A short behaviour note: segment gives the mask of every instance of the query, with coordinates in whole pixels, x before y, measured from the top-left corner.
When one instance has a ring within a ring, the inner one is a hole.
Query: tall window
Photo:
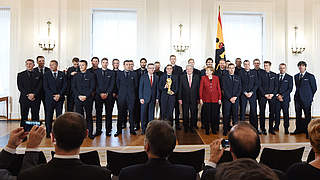
[[[0,96],[8,96],[9,94],[9,64],[10,58],[9,60],[10,48],[10,9],[6,8],[0,8],[0,78]],[[0,115],[4,114],[5,110],[5,104],[1,103],[0,106]]]
[[[136,11],[114,10],[94,10],[92,18],[92,56],[105,57],[111,58],[127,59],[131,59],[136,57],[137,53],[137,15]]]
[[[238,57],[243,60],[245,59],[252,60],[256,58],[263,59],[263,14],[254,14],[224,13],[222,18],[222,22],[224,37],[226,53],[226,58],[232,62]]]

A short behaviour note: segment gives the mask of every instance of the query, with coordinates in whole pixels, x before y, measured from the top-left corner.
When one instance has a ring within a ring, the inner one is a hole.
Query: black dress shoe
[[[198,129],[198,126],[194,126],[195,129]]]
[[[100,136],[102,133],[102,131],[98,131],[93,135],[96,136]]]
[[[224,131],[223,134],[223,136],[227,136],[228,132],[226,131]]]
[[[273,131],[275,130],[269,130],[269,133],[273,135],[275,135],[277,134]]]
[[[259,130],[257,130],[257,133],[260,135],[263,133]]]
[[[145,135],[145,132],[143,130],[140,135]]]
[[[95,137],[95,136],[91,134],[87,136],[91,139],[94,139]]]
[[[46,134],[46,138],[51,138],[50,134]]]
[[[114,135],[114,137],[118,137],[121,133],[122,132],[116,132]]]
[[[307,132],[306,135],[306,139],[309,139],[309,136]]]
[[[203,125],[201,125],[201,129],[205,129],[205,126]]]
[[[137,134],[135,131],[131,131],[130,134],[134,135],[138,135]]]
[[[217,131],[212,131],[212,134],[216,135],[217,133]]]
[[[123,124],[122,127],[122,129],[125,129],[127,127],[126,124]]]
[[[195,132],[194,128],[190,128],[190,132],[192,133],[196,133]]]
[[[296,130],[293,132],[289,134],[295,135],[300,134],[301,134],[304,132]]]
[[[279,131],[279,127],[274,127],[273,130],[275,131]]]
[[[111,132],[109,132],[105,134],[107,135],[105,136],[109,136],[110,137],[111,136]]]
[[[186,127],[184,129],[185,134],[186,133],[187,133],[189,129]]]
[[[209,135],[209,130],[206,130],[205,133],[207,135]]]
[[[177,129],[175,130],[181,130],[181,128],[179,124],[176,124],[175,128]]]
[[[268,135],[267,134],[266,130],[262,130],[262,132],[260,132],[264,135]]]
[[[288,129],[285,129],[285,134],[288,135],[289,133]]]

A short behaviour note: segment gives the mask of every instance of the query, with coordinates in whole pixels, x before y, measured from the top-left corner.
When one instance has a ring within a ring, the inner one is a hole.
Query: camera
[[[225,139],[224,138],[221,142],[221,146],[225,149],[230,147],[230,145],[229,140]]]

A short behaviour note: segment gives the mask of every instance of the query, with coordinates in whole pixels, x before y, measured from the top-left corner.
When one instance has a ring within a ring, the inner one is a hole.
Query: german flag
[[[220,11],[220,5],[219,7],[218,22],[217,27],[217,31],[216,44],[216,48],[215,65],[216,69],[220,68],[219,67],[218,65],[220,60],[221,59],[225,59],[225,47],[224,42],[222,29],[222,25]]]

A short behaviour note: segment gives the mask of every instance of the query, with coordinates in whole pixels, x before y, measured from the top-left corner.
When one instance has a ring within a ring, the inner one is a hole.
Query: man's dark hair
[[[264,61],[264,64],[269,64],[271,67],[272,63],[269,61]]]
[[[173,67],[173,65],[169,64],[166,66],[166,68],[170,66]]]
[[[123,63],[124,66],[126,62],[127,63],[132,62],[129,60],[125,60]]]
[[[141,58],[140,60],[140,64],[142,61],[146,61],[147,64],[147,62],[146,58]]]
[[[157,156],[161,158],[166,158],[171,153],[172,153],[176,145],[176,136],[174,131],[170,124],[166,121],[156,120],[152,120],[148,125],[146,131],[146,143],[148,143],[150,147],[150,151],[152,154]]]
[[[210,57],[206,59],[206,63],[208,63],[208,61],[212,61],[212,64],[214,62],[212,58]]]
[[[101,59],[101,62],[105,60],[107,61],[109,60],[105,57]]]
[[[307,67],[307,63],[304,61],[299,61],[297,65],[299,68],[299,66],[303,66]]]
[[[65,151],[69,151],[74,150],[80,147],[87,133],[87,128],[86,121],[83,117],[83,116],[77,113],[73,112],[68,112],[59,116],[55,121],[53,127],[53,132],[52,132],[55,138],[57,146]]]
[[[227,65],[229,66],[227,67],[234,66],[236,65],[232,63],[231,63]]]
[[[151,63],[147,64],[147,67],[151,65],[154,65],[154,63]]]
[[[153,64],[161,64],[159,63],[161,62],[157,61]]]
[[[98,57],[92,57],[91,62],[95,59],[97,59],[99,63],[99,59]]]
[[[285,63],[280,63],[282,64],[279,64],[280,67],[280,65],[287,66]]]
[[[278,176],[273,172],[273,170],[266,166],[258,163],[254,160],[246,158],[242,158],[231,162],[223,163],[217,167],[217,170],[215,175],[215,179],[218,180],[279,180]]]
[[[117,61],[119,61],[119,59],[116,59],[116,58],[112,60],[112,62]]]
[[[177,57],[174,55],[170,55],[170,59],[173,57]]]
[[[227,61],[223,58],[219,60],[219,62],[219,64],[221,60],[222,61],[226,62]]]
[[[85,60],[81,60],[78,62],[83,63],[85,63],[87,66],[87,61]]]
[[[232,62],[230,60],[226,60],[226,64],[228,62]]]
[[[258,135],[256,130],[253,126],[246,122],[239,122],[238,124],[233,127],[228,135],[228,141],[229,139],[231,149],[237,158],[247,158],[256,159],[258,156],[260,152],[261,146],[259,135]]]
[[[55,65],[58,65],[58,61],[56,60],[51,60],[50,63],[53,62],[57,64]]]
[[[238,60],[242,61],[241,60],[241,58],[236,58],[235,62]]]
[[[250,61],[248,60],[244,60],[243,63],[247,63],[246,62],[250,63]]]
[[[79,62],[79,58],[75,57],[72,59],[72,62]]]
[[[27,59],[25,62],[25,63],[28,62],[28,61],[33,63],[34,65],[34,60],[32,59]]]
[[[37,56],[36,60],[38,61],[40,58],[44,58],[44,56]]]
[[[260,62],[260,59],[257,58],[253,60],[253,62],[258,61]]]

